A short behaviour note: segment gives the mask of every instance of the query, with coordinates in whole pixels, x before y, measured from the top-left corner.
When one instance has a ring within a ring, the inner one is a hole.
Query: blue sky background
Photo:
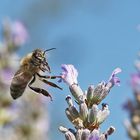
[[[79,72],[78,81],[83,90],[87,89],[88,85],[97,83],[103,80],[108,80],[111,73],[114,68],[119,67],[124,71],[119,76],[121,79],[121,87],[114,87],[111,91],[109,95],[104,101],[110,105],[111,114],[102,127],[103,132],[111,125],[116,126],[116,132],[108,139],[113,140],[118,140],[118,138],[122,140],[129,140],[123,126],[123,120],[127,117],[127,113],[122,110],[122,104],[129,98],[133,98],[131,89],[128,85],[131,73],[135,72],[133,62],[136,60],[138,52],[140,48],[140,33],[137,28],[140,23],[140,1],[138,0],[91,0],[79,0],[75,1],[61,0],[26,0],[22,1],[16,0],[13,1],[9,0],[3,0],[0,4],[0,20],[2,21],[5,17],[9,17],[13,20],[20,19],[27,25],[30,35],[30,39],[27,45],[26,45],[18,52],[22,56],[36,48],[43,48],[41,49],[56,47],[57,50],[49,53],[49,62],[52,68],[52,73],[57,74],[61,73],[60,66],[63,63],[75,65]],[[65,96],[69,94],[69,90],[64,84],[60,84],[64,89],[62,92],[57,90],[52,89],[54,101],[49,104],[50,116],[51,120],[50,139],[64,139],[64,136],[57,129],[60,124],[63,124],[68,127],[72,127],[68,121],[63,110],[67,106],[65,102]]]

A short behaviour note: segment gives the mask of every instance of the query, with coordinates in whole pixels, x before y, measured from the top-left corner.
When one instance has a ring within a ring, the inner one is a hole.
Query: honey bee
[[[38,93],[42,94],[51,98],[52,101],[52,98],[48,91],[45,90],[41,88],[35,87],[32,86],[32,85],[35,81],[36,80],[36,76],[38,76],[41,81],[53,87],[58,88],[62,90],[62,88],[55,84],[47,80],[50,79],[60,78],[60,76],[44,76],[39,74],[40,71],[46,72],[47,70],[49,73],[51,72],[50,67],[47,61],[46,60],[45,53],[48,51],[55,49],[56,48],[52,48],[44,51],[43,51],[40,49],[36,49],[32,52],[28,54],[24,57],[21,59],[20,66],[19,70],[16,72],[12,80],[10,88],[10,93],[13,99],[16,99],[20,97],[24,92],[27,86],[32,90]]]

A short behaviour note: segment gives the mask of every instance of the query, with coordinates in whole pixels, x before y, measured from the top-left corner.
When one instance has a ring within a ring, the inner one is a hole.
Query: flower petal
[[[120,73],[122,70],[120,68],[116,68],[112,73],[109,79],[109,82],[112,83],[112,86],[116,85],[119,86],[120,84],[120,80],[117,76],[116,78],[116,74]]]
[[[77,84],[78,82],[77,83],[78,72],[75,68],[74,66],[69,64],[70,65],[63,64],[61,67],[63,71],[62,70],[61,77],[62,75],[62,80],[61,80],[59,80],[60,83],[63,79],[63,81],[69,85],[70,86],[73,84]]]

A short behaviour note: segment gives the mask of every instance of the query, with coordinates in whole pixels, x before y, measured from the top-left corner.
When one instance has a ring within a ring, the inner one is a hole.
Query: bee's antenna
[[[44,54],[48,51],[56,49],[57,48],[50,48],[52,49],[48,49],[44,51]]]

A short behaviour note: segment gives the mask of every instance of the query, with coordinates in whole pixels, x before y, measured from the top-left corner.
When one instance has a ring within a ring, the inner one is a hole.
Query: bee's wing
[[[11,97],[12,95],[13,99],[17,99],[18,97],[22,96],[23,93],[27,85],[31,78],[31,77],[28,73],[21,70],[18,70],[15,74],[13,78],[11,84],[10,89]]]

